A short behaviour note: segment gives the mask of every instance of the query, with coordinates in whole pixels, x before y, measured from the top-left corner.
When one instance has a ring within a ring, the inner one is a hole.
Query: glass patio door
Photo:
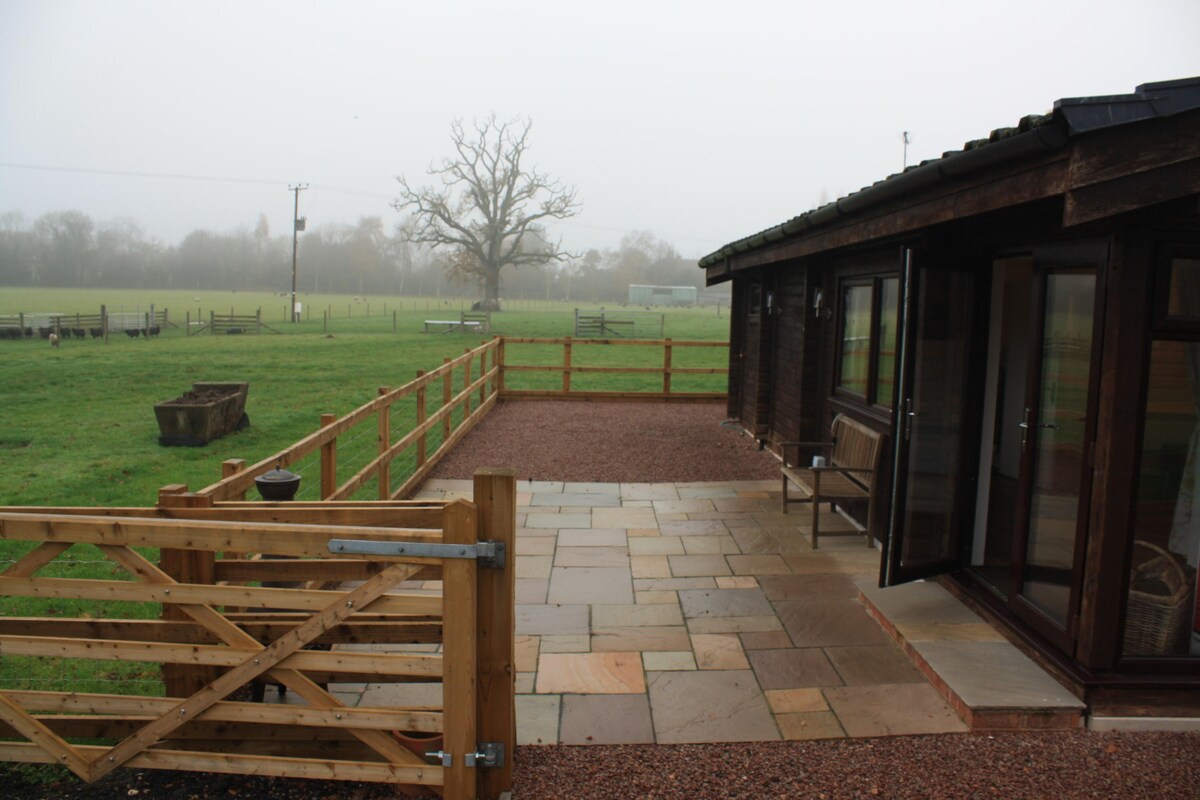
[[[892,585],[943,572],[958,566],[964,520],[968,512],[970,492],[974,485],[969,468],[977,442],[978,382],[971,356],[976,322],[976,272],[967,265],[940,265],[921,252],[905,249],[904,258],[897,393],[893,430],[893,477],[890,515],[882,562],[880,585]]]

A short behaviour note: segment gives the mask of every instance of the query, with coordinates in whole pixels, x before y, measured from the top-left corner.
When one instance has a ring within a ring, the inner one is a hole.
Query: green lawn
[[[69,339],[53,350],[46,341],[0,341],[0,400],[4,410],[0,438],[0,505],[152,505],[159,487],[178,482],[197,490],[218,479],[222,460],[242,457],[250,464],[313,432],[322,413],[344,414],[372,398],[380,386],[396,387],[481,341],[470,334],[426,335],[419,332],[439,300],[419,298],[370,298],[368,303],[345,297],[305,297],[309,310],[334,309],[331,323],[311,318],[296,325],[281,321],[283,300],[268,293],[205,294],[203,307],[250,313],[262,306],[267,323],[283,333],[239,336],[185,335],[183,329],[168,329],[154,341],[114,335],[109,342]],[[195,381],[249,381],[249,428],[200,448],[160,448],[152,405],[177,396]],[[34,311],[97,313],[100,305],[168,308],[174,321],[196,297],[190,292],[94,292],[0,289],[0,315]],[[573,306],[544,304],[493,315],[493,332],[516,336],[560,337],[571,333]],[[714,309],[667,310],[666,335],[678,339],[725,340],[728,335],[728,311],[718,317]],[[654,365],[662,362],[658,348],[575,347],[575,364],[624,363]],[[675,365],[725,365],[726,349],[680,350],[675,353]],[[620,376],[575,376],[578,388],[628,388]],[[546,363],[561,363],[561,346],[545,350]],[[543,360],[515,352],[510,357],[528,364]],[[681,375],[675,381],[681,388],[697,381]],[[561,386],[559,375],[552,375],[550,386]]]

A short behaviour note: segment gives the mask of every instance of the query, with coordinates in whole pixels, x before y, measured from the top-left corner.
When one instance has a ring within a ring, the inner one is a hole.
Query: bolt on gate
[[[160,605],[174,612],[161,618],[0,617],[0,651],[6,656],[162,664],[167,696],[151,697],[59,690],[1,689],[0,760],[61,764],[89,783],[122,766],[390,783],[428,788],[447,798],[493,798],[511,789],[515,738],[513,636],[515,477],[510,469],[477,472],[474,502],[383,501],[292,503],[219,502],[172,488],[154,508],[0,508],[0,539],[28,543],[25,553],[0,574],[0,596]],[[112,562],[112,580],[41,577],[57,559],[82,550]],[[402,702],[347,703],[331,683],[395,684]],[[257,704],[242,697],[253,681],[269,681],[294,692],[305,704]],[[146,548],[159,548],[163,561],[156,565]],[[436,691],[412,694],[402,689],[422,687]]]

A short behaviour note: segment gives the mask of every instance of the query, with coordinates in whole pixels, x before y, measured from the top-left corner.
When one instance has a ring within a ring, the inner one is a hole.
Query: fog
[[[902,131],[910,131],[909,163],[937,156],[1029,114],[1046,112],[1061,97],[1125,93],[1141,83],[1200,74],[1200,4],[1194,0],[947,2],[643,2],[345,2],[84,2],[0,0],[0,212],[20,212],[28,224],[49,211],[77,210],[99,221],[128,217],[164,244],[179,244],[192,230],[253,231],[264,214],[272,232],[290,231],[293,198],[288,183],[306,182],[299,209],[312,225],[355,225],[361,217],[380,217],[389,230],[401,217],[389,207],[400,173],[419,183],[428,164],[450,154],[449,123],[488,116],[532,118],[530,156],[539,168],[577,188],[583,211],[548,232],[575,250],[615,248],[628,232],[646,230],[690,260],[902,169]]]

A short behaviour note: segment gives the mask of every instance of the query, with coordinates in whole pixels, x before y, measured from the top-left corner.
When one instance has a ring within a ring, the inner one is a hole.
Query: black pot
[[[302,476],[283,469],[275,468],[255,478],[255,483],[263,500],[268,501],[292,501],[298,491]]]

